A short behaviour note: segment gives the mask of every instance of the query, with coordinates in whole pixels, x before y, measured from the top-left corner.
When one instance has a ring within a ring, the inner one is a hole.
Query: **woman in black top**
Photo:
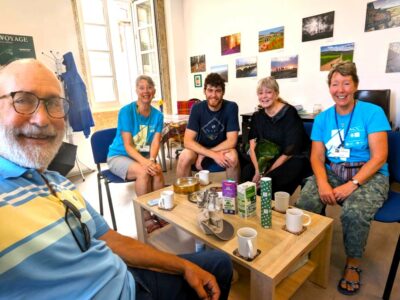
[[[312,174],[308,156],[310,145],[310,140],[304,129],[303,123],[294,107],[282,100],[279,96],[279,87],[277,81],[272,77],[267,77],[258,81],[257,92],[260,109],[253,114],[249,135],[251,164],[244,167],[242,171],[242,180],[251,180],[258,184],[261,177],[266,176],[272,178],[272,192],[280,191],[284,191],[292,194],[305,177]],[[264,139],[274,143],[280,147],[279,153],[268,169],[261,175],[257,161],[255,150],[257,142]]]

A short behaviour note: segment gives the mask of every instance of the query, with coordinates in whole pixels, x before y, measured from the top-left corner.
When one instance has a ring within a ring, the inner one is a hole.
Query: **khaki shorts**
[[[134,162],[136,161],[131,158],[126,156],[114,156],[107,159],[107,163],[111,172],[125,180],[126,180],[126,177],[129,166]]]

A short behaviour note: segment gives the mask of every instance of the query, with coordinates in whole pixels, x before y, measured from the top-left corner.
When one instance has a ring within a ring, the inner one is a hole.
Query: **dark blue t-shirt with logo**
[[[240,131],[238,117],[238,107],[235,102],[224,100],[219,111],[211,111],[208,106],[206,100],[201,102],[196,104],[192,107],[187,127],[197,133],[196,141],[203,146],[207,148],[212,148],[226,140],[226,132]]]

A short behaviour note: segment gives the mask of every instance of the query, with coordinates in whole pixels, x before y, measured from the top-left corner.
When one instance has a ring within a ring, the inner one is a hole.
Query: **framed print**
[[[320,71],[328,71],[336,64],[345,61],[353,61],[354,49],[354,43],[347,43],[345,44],[341,44],[326,46],[321,46],[320,65]]]
[[[302,25],[302,42],[304,42],[333,37],[334,23],[334,11],[326,13],[305,18],[303,18]]]
[[[4,34],[0,33],[0,66],[5,65],[10,62],[17,59],[30,58],[36,58],[35,50],[32,36],[24,36],[20,35]]]
[[[204,72],[206,71],[206,60],[205,55],[197,55],[199,56],[194,56],[190,57],[190,59],[191,73]]]
[[[214,73],[218,73],[224,80],[226,84],[228,81],[228,66],[227,64],[225,65],[211,66],[211,72]]]
[[[389,44],[388,56],[387,58],[386,73],[389,73],[400,72],[400,42],[394,42]]]
[[[259,52],[263,52],[278,49],[280,49],[284,47],[284,28],[283,26],[275,28],[269,29],[262,31],[259,32],[259,39],[258,44],[259,48]]]
[[[374,1],[367,4],[367,10],[365,24],[365,32],[385,29],[392,28],[400,26],[400,0],[377,0],[379,1]]]
[[[284,57],[272,58],[271,61],[271,77],[272,75],[275,79],[296,78],[297,78],[298,70],[298,55],[293,55],[295,56]]]
[[[240,33],[236,33],[236,34],[229,35],[227,36],[221,37],[221,55],[227,55],[236,53],[240,53],[241,49],[241,37]]]
[[[196,74],[198,75],[194,75],[194,86],[197,87],[202,87],[202,75],[200,74]]]
[[[236,59],[236,78],[252,77],[256,77],[257,75],[257,57],[249,57],[245,58],[240,58]]]

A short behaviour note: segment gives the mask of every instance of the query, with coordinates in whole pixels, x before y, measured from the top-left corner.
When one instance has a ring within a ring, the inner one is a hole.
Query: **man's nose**
[[[47,126],[50,122],[50,118],[47,111],[45,103],[42,101],[40,101],[39,105],[36,111],[31,115],[30,122],[37,125],[41,127]]]

